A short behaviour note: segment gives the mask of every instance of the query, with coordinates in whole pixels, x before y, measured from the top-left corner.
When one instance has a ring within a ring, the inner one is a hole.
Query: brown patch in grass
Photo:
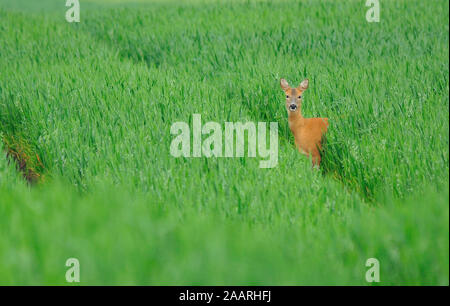
[[[39,157],[37,153],[33,153],[28,144],[24,141],[11,136],[3,138],[6,148],[6,155],[8,159],[14,161],[16,165],[17,170],[20,171],[28,183],[33,184],[37,183],[42,181],[43,177],[42,173],[44,169],[44,166]]]

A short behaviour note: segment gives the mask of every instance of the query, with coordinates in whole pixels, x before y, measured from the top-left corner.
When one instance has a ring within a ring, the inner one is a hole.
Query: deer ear
[[[290,89],[290,87],[288,83],[285,79],[281,79],[280,81],[280,85],[283,90],[286,91]]]
[[[309,84],[309,80],[308,79],[304,79],[306,80],[303,80],[300,84],[298,88],[302,91],[304,91],[308,88]]]

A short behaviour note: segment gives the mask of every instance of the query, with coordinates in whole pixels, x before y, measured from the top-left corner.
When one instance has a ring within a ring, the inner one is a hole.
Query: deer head
[[[300,112],[303,92],[308,88],[309,83],[308,79],[303,80],[298,87],[295,88],[291,88],[288,83],[285,79],[281,79],[280,82],[281,87],[284,92],[285,92],[286,96],[286,108],[288,112],[294,112],[292,113]]]

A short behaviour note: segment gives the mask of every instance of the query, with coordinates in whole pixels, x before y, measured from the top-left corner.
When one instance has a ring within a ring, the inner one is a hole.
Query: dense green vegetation
[[[380,24],[366,22],[364,1],[248,1],[128,2],[83,1],[79,25],[65,22],[65,1],[32,2],[0,0],[0,132],[5,152],[15,152],[40,179],[30,188],[4,156],[0,160],[0,284],[65,284],[65,260],[71,256],[80,259],[82,284],[365,284],[365,260],[375,256],[381,263],[381,284],[448,284],[449,258],[449,158],[448,3],[444,1],[383,1]],[[279,123],[279,163],[274,169],[260,169],[256,158],[175,158],[170,155],[170,125],[177,121],[191,122],[193,113],[200,113],[203,121],[274,121]],[[309,161],[297,152],[288,128],[283,95],[279,87],[280,76],[295,84],[308,76],[311,82],[302,106],[305,117],[328,117],[331,122],[322,170],[312,170]]]

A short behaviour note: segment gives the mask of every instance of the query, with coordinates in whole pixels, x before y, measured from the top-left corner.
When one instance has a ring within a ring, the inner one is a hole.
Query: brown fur
[[[320,166],[322,145],[323,140],[328,127],[328,118],[303,118],[301,111],[302,93],[308,88],[309,82],[306,78],[297,88],[291,88],[285,79],[281,79],[280,84],[286,95],[286,108],[288,112],[288,120],[290,129],[294,136],[296,146],[301,153],[311,157],[314,166]],[[295,105],[296,109],[294,110],[290,109],[290,105]]]

